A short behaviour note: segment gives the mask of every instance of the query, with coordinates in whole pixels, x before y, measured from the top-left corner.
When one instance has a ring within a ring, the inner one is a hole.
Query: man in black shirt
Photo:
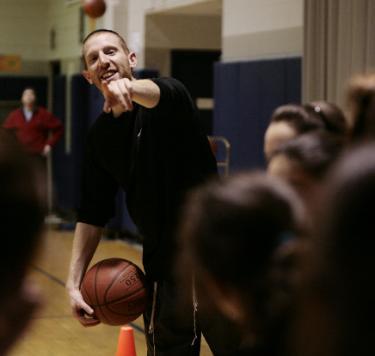
[[[98,87],[105,99],[104,110],[90,130],[84,160],[81,204],[79,209],[67,286],[74,315],[85,326],[94,326],[100,321],[86,316],[94,314],[92,308],[85,303],[79,290],[81,281],[100,240],[102,229],[114,213],[115,194],[121,187],[126,193],[126,202],[130,214],[144,238],[143,260],[147,278],[154,284],[154,306],[151,302],[144,316],[149,354],[166,355],[184,355],[199,354],[199,339],[192,348],[191,343],[194,336],[193,309],[186,312],[183,319],[177,318],[181,308],[178,304],[180,290],[176,288],[173,279],[173,265],[176,248],[175,229],[182,201],[187,191],[216,173],[216,163],[209,146],[207,138],[200,132],[195,107],[189,94],[183,85],[175,79],[167,78],[148,80],[136,80],[131,73],[136,64],[136,55],[129,51],[125,42],[117,33],[106,30],[96,30],[84,40],[83,53],[86,69],[83,74],[88,81]],[[224,335],[217,336],[221,343]]]

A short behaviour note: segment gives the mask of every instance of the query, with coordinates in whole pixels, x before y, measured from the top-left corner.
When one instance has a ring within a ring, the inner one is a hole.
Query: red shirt
[[[36,154],[41,154],[46,145],[50,145],[51,147],[57,143],[63,133],[63,125],[55,116],[42,107],[37,107],[33,113],[31,120],[27,121],[24,115],[23,109],[18,109],[10,113],[3,125],[4,128],[12,130],[21,144],[31,153]]]

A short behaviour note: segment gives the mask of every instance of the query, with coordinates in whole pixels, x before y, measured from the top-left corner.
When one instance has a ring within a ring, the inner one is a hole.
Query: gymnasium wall
[[[147,17],[146,38],[147,46],[151,48],[195,49],[221,49],[221,16],[215,16],[175,15],[167,15],[150,15]]]
[[[162,75],[166,76],[170,75],[171,64],[170,60],[171,50],[181,49],[216,50],[221,50],[221,16],[206,16],[184,15],[179,15],[151,15],[147,16],[146,27],[146,36],[145,41],[147,45],[145,53],[146,67],[158,69]]]
[[[104,17],[97,22],[97,27],[115,28],[127,37],[130,46],[138,52],[140,62],[138,68],[146,67],[159,69],[163,75],[170,73],[170,49],[222,49],[222,61],[215,66],[215,108],[214,133],[228,137],[233,145],[232,166],[234,170],[263,165],[262,143],[263,133],[270,114],[275,107],[288,101],[300,101],[300,67],[303,43],[303,27],[302,0],[144,0],[124,0],[120,2],[108,0],[109,7]],[[0,48],[6,54],[19,53],[24,60],[24,71],[29,74],[49,76],[49,61],[61,60],[61,72],[67,78],[57,77],[53,86],[54,110],[66,125],[65,138],[60,141],[55,158],[55,178],[59,185],[56,192],[58,204],[63,208],[74,209],[78,201],[79,167],[82,158],[83,140],[100,104],[101,97],[88,86],[78,74],[80,70],[81,36],[87,33],[90,25],[86,18],[82,20],[78,3],[66,7],[64,0],[2,0],[0,7]],[[14,34],[10,43],[8,33]]]
[[[79,58],[81,54],[81,38],[88,29],[88,21],[86,17],[81,18],[79,1],[67,7],[65,0],[1,0],[0,7],[0,42],[1,54],[16,54],[22,57],[22,67],[20,73],[5,73],[9,75],[49,75],[49,60],[61,60],[63,73],[79,72],[80,68]]]
[[[231,144],[231,163],[230,168],[232,172],[246,169],[263,168],[265,164],[263,152],[263,137],[272,112],[278,106],[290,102],[298,103],[301,99],[301,57],[276,59],[224,63],[216,63],[214,73],[215,79],[214,96],[215,100],[214,121],[214,135],[226,137]]]
[[[232,146],[231,157],[231,171],[259,168],[263,168],[265,164],[263,150],[263,142],[264,134],[272,112],[277,106],[290,102],[298,103],[301,99],[301,60],[303,49],[303,0],[223,0],[223,34],[222,41],[223,45],[221,62],[216,64],[214,75],[214,135],[223,136],[229,140]]]
[[[19,55],[22,59],[22,64],[20,72],[16,73],[8,72],[0,72],[0,75],[46,75],[49,69],[44,62],[48,48],[48,36],[45,25],[45,21],[41,20],[45,18],[45,12],[48,4],[48,0],[16,0],[1,0],[0,7],[0,55]]]
[[[87,26],[87,20],[84,16],[82,19],[83,23],[81,25],[80,8],[80,3],[74,3],[68,6],[66,5],[65,1],[57,0],[49,1],[49,5],[46,10],[48,14],[46,17],[46,29],[48,37],[48,43],[47,60],[62,60],[64,61],[80,57],[81,51],[81,39],[85,34],[85,30]],[[55,34],[53,42],[53,30]]]
[[[223,28],[222,41],[223,61],[232,61],[267,58],[274,57],[302,55],[303,49],[303,0],[223,0]]]

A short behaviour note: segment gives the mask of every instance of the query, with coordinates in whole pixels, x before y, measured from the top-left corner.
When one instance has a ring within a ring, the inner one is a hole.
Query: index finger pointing
[[[105,98],[108,99],[114,96],[113,95],[113,93],[112,95],[110,88],[109,90],[109,86],[108,82],[104,81],[102,81],[102,91]]]

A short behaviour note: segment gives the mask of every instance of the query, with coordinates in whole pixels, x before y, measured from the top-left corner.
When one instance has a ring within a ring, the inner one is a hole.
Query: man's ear
[[[83,69],[82,74],[87,81],[88,81],[92,86],[93,82],[91,78],[91,76],[89,72],[90,71],[84,70]]]
[[[135,53],[134,52],[130,52],[128,55],[129,65],[130,63],[130,68],[133,69],[136,67],[137,63],[137,58]]]

